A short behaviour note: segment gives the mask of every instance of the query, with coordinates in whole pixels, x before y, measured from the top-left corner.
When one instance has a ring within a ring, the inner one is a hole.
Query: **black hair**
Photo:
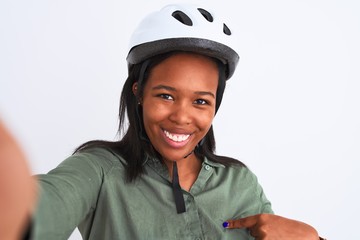
[[[128,77],[124,84],[120,98],[119,115],[119,121],[118,134],[124,136],[118,141],[111,141],[95,140],[87,142],[79,146],[74,152],[74,154],[83,150],[95,147],[100,147],[107,148],[123,157],[127,163],[126,167],[127,173],[126,179],[130,182],[134,180],[143,173],[144,169],[143,164],[147,155],[161,159],[160,155],[152,146],[146,135],[143,125],[141,106],[138,104],[143,95],[143,90],[152,68],[163,61],[176,52],[171,52],[155,56],[141,63],[133,65],[129,65]],[[194,152],[197,157],[202,160],[206,157],[210,160],[214,162],[220,163],[226,166],[234,165],[238,165],[246,167],[243,163],[235,159],[215,154],[216,144],[212,125],[206,135],[196,147]],[[219,81],[216,96],[216,112],[220,105],[225,88],[226,80],[225,66],[221,61],[214,59],[218,65],[219,73]],[[132,90],[134,82],[138,82],[137,94],[135,95]],[[128,125],[126,128],[126,116],[128,121]]]

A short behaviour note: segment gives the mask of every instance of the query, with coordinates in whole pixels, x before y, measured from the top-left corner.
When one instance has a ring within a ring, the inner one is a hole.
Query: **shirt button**
[[[207,171],[211,169],[211,166],[207,165],[205,165],[205,170],[207,170]]]

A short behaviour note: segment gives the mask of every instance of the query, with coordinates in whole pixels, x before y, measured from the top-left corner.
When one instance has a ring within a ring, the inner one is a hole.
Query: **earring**
[[[142,104],[142,99],[143,98],[139,97],[137,99],[137,104],[140,105]]]

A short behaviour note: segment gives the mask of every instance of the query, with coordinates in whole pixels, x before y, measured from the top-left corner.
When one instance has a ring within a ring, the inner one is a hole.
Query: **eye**
[[[206,105],[210,103],[206,100],[202,99],[198,99],[194,101],[195,104],[202,105]]]
[[[157,96],[163,99],[168,100],[173,100],[173,97],[171,95],[167,94],[158,94]]]

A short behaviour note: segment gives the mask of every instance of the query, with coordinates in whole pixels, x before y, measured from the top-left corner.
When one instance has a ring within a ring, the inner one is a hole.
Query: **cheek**
[[[143,108],[143,121],[145,128],[148,128],[153,124],[160,122],[166,115],[166,110],[163,108],[162,108],[155,104],[148,103],[144,103]]]
[[[210,128],[212,124],[214,117],[214,113],[210,112],[206,114],[198,114],[197,120],[199,128],[207,132]]]
[[[143,108],[143,122],[145,127],[146,127],[153,122],[156,122],[156,114],[154,114],[154,111],[148,111],[145,105]]]

